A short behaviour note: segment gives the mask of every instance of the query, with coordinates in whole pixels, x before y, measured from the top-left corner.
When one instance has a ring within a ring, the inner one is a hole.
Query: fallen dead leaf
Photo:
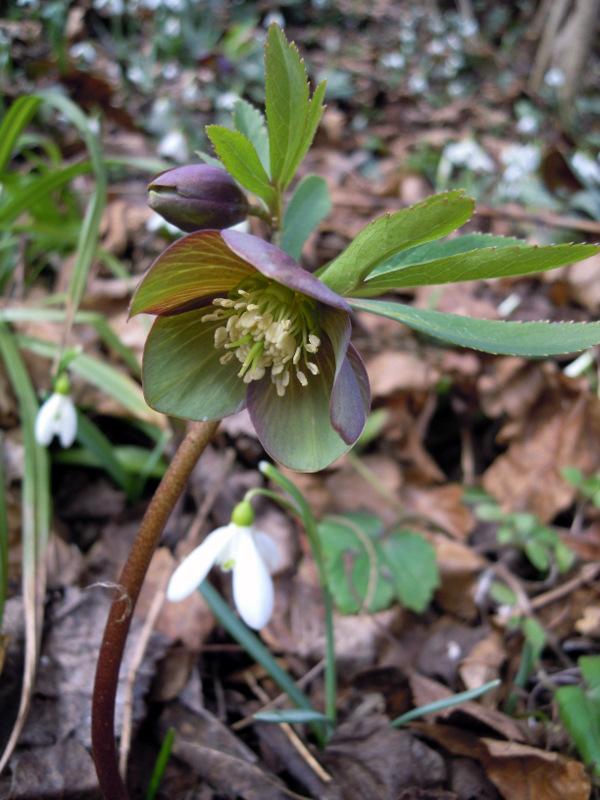
[[[561,380],[557,380],[551,393],[547,393],[542,401],[534,406],[527,417],[521,421],[518,431],[510,434],[508,450],[494,461],[483,476],[483,487],[497,499],[505,510],[528,510],[538,515],[542,521],[548,522],[560,511],[572,504],[576,489],[562,477],[561,472],[565,466],[578,467],[585,475],[596,470],[600,459],[600,399],[588,392],[571,391]]]

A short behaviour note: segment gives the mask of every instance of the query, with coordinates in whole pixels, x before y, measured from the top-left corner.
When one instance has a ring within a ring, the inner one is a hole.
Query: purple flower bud
[[[228,172],[221,168],[205,164],[198,164],[174,168],[161,173],[154,177],[148,186],[150,207],[168,221],[187,233],[205,229],[223,229],[239,223],[247,218],[248,206],[246,198]]]

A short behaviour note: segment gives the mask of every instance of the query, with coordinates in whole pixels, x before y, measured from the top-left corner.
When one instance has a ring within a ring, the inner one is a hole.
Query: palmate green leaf
[[[325,518],[317,526],[325,561],[328,585],[338,609],[344,614],[357,614],[365,606],[368,611],[375,612],[387,608],[394,599],[394,590],[389,580],[381,575],[383,565],[380,557],[381,553],[375,546],[375,540],[383,534],[382,521],[374,515],[359,513]],[[351,565],[348,569],[348,560]]]
[[[439,573],[436,562],[435,552],[431,544],[418,532],[402,529],[397,531],[378,547],[382,549],[384,563],[389,571],[396,596],[402,604],[417,613],[422,613],[428,606],[439,583]]]
[[[600,343],[600,322],[585,323],[515,322],[479,319],[424,309],[418,309],[404,304],[364,299],[349,299],[350,305],[356,310],[367,311],[400,322],[417,331],[449,343],[494,354],[515,355],[526,357],[545,357],[579,351]]]
[[[270,164],[269,141],[268,132],[265,119],[259,110],[249,103],[242,99],[235,100],[233,111],[233,120],[234,128],[245,136],[253,145],[264,169],[268,176],[270,174]]]
[[[462,189],[432,196],[421,202],[393,214],[380,217],[369,224],[335,260],[318,273],[322,281],[339,294],[350,295],[374,269],[397,253],[446,235],[465,223],[473,213],[474,201],[464,196]]]
[[[248,138],[239,131],[233,131],[218,125],[211,125],[206,127],[206,132],[212,143],[214,148],[222,163],[236,181],[249,191],[262,199],[269,208],[273,208],[275,203],[275,192],[268,175],[254,146]]]
[[[315,92],[311,103],[309,100],[309,90],[305,68],[293,43],[288,44],[283,32],[275,23],[269,27],[265,52],[266,80],[266,110],[269,132],[271,175],[273,181],[281,190],[286,187],[310,145],[323,110],[322,102],[325,90],[324,81]]]
[[[354,291],[354,296],[375,296],[389,289],[508,277],[538,273],[583,260],[599,252],[600,248],[594,245],[564,244],[566,245],[532,246],[526,245],[484,248],[394,270],[373,277],[368,276],[363,287]]]
[[[298,261],[306,239],[329,212],[331,208],[331,201],[326,182],[320,175],[307,175],[298,185],[291,198],[287,207],[283,222],[282,237],[282,249]]]

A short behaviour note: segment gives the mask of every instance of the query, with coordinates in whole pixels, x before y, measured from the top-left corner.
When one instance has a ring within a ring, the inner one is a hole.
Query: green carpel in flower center
[[[246,383],[262,379],[269,370],[278,395],[283,396],[290,380],[292,370],[302,387],[308,385],[307,372],[313,375],[319,374],[319,367],[308,357],[317,354],[321,343],[318,333],[318,313],[315,301],[282,285],[253,276],[244,281],[225,298],[216,298],[213,302],[216,310],[202,317],[202,321],[223,321],[224,325],[215,329],[214,340],[215,347],[227,350],[220,360],[222,364],[228,363],[235,355],[242,365],[238,375]]]

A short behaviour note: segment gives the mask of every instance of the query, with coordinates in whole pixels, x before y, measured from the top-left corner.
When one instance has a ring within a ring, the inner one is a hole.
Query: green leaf
[[[425,309],[418,309],[403,304],[383,301],[350,299],[350,305],[356,310],[368,311],[402,323],[413,329],[452,344],[496,354],[515,355],[526,357],[544,357],[569,353],[585,349],[600,343],[600,322],[585,323],[515,322],[484,320]]]
[[[325,90],[325,81],[319,86],[309,102],[309,89],[306,72],[295,45],[288,43],[282,30],[273,23],[268,30],[265,52],[266,80],[266,112],[268,121],[272,180],[282,190],[287,186],[311,143],[323,110],[322,102]]]
[[[372,613],[387,608],[394,599],[394,591],[390,581],[381,575],[382,565],[379,551],[375,546],[375,540],[382,535],[382,523],[376,516],[358,513],[325,518],[317,526],[326,565],[327,581],[337,607],[343,614],[357,614],[364,607]]]
[[[293,703],[299,708],[314,712],[313,708],[309,699],[297,685],[293,678],[281,667],[279,663],[258,637],[249,630],[230,608],[217,591],[207,580],[200,585],[198,590],[219,621],[231,636],[235,639],[254,660],[264,668],[281,690],[285,692]],[[316,737],[322,746],[325,741],[321,724],[313,721],[311,724]]]
[[[304,158],[312,142],[325,107],[323,104],[326,88],[326,82],[324,79],[317,87],[309,103],[309,111],[304,135],[299,148],[283,176],[283,186],[285,187],[289,184],[293,177],[297,168]]]
[[[471,251],[487,248],[497,248],[527,244],[523,240],[487,234],[473,233],[447,239],[430,241],[396,254],[375,269],[368,277],[369,279],[402,268],[425,263]]]
[[[206,132],[212,143],[214,148],[222,163],[232,176],[236,180],[245,188],[262,199],[269,208],[273,208],[275,201],[275,192],[267,173],[252,142],[239,131],[233,131],[217,125],[211,125],[206,128]]]
[[[31,120],[40,102],[40,98],[36,96],[23,96],[16,99],[9,108],[5,115],[0,126],[0,173],[5,171],[19,137]]]
[[[4,323],[0,323],[0,355],[18,401],[22,427],[24,449],[23,476],[21,488],[22,523],[21,537],[22,553],[22,592],[24,612],[25,644],[23,675],[19,708],[10,735],[0,759],[0,772],[4,769],[16,745],[26,720],[34,692],[35,677],[41,645],[47,572],[47,548],[50,532],[50,510],[51,506],[49,456],[47,449],[36,442],[34,430],[36,417],[39,408],[33,385],[17,347],[18,340]]]
[[[233,118],[234,128],[241,133],[252,143],[266,173],[270,175],[270,165],[269,142],[268,131],[266,125],[266,120],[259,110],[249,103],[242,99],[235,100],[233,111]]]
[[[290,200],[283,220],[282,239],[282,249],[298,261],[306,239],[329,212],[331,208],[331,202],[326,181],[319,175],[308,175],[297,186]]]
[[[555,692],[561,719],[576,745],[586,765],[591,766],[596,774],[600,776],[600,700],[598,694],[600,686],[600,656],[589,656],[580,658],[578,663],[587,686],[587,690],[580,686],[567,686],[561,687]]]
[[[502,683],[498,678],[479,687],[454,694],[440,700],[425,705],[412,710],[396,718],[390,723],[391,727],[399,727],[417,718],[433,713],[476,699],[485,693],[497,687]]]
[[[333,727],[332,720],[324,714],[314,710],[304,709],[278,709],[259,712],[253,715],[254,720],[261,722],[296,724],[303,724],[315,722],[321,722],[327,727]]]
[[[470,251],[412,266],[406,266],[384,273],[380,273],[376,277],[368,276],[364,287],[354,292],[355,296],[373,296],[393,288],[398,288],[517,276],[545,271],[586,259],[600,251],[600,247],[593,245],[567,245],[494,247]]]
[[[418,613],[422,613],[428,606],[439,583],[439,572],[437,567],[435,551],[429,542],[425,540],[421,534],[408,530],[398,530],[385,542],[381,546],[385,556],[385,563],[390,572],[392,583],[398,600],[405,606]]]
[[[474,200],[465,197],[462,190],[432,196],[421,202],[390,215],[383,216],[370,223],[337,258],[320,272],[320,279],[335,291],[344,295],[351,294],[374,269],[397,253],[446,235],[466,222],[474,211]]]

